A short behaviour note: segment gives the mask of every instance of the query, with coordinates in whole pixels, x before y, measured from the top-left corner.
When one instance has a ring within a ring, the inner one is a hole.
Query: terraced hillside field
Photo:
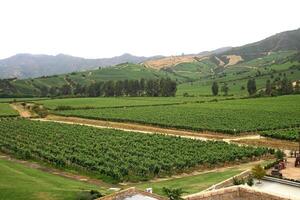
[[[265,130],[294,127],[299,127],[300,123],[300,109],[299,105],[300,99],[300,95],[293,95],[287,96],[251,99],[229,100],[216,102],[196,103],[192,103],[180,105],[143,107],[113,108],[81,110],[76,110],[58,111],[54,113],[67,116],[73,116],[97,119],[102,119],[118,121],[129,121],[162,126],[195,130],[208,130],[229,133],[233,133],[249,131]]]
[[[44,122],[25,120],[10,120],[0,121],[0,142],[1,150],[11,153],[24,159],[35,159],[42,160],[58,167],[65,168],[71,167],[87,170],[107,180],[122,181],[128,181],[145,180],[157,177],[174,174],[198,167],[209,167],[219,165],[230,162],[242,161],[249,161],[255,156],[261,156],[268,153],[269,149],[263,148],[243,147],[236,145],[223,142],[203,141],[168,136],[119,131],[110,129],[101,129],[77,125],[69,125],[52,122]]]
[[[0,117],[13,117],[18,116],[18,113],[7,103],[0,103]]]

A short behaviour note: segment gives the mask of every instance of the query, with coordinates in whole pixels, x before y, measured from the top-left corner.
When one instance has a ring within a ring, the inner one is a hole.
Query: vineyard
[[[148,106],[169,105],[182,104],[192,102],[198,102],[211,101],[217,97],[175,97],[177,98],[171,97],[109,97],[101,98],[97,97],[95,98],[75,98],[53,99],[38,101],[35,103],[41,104],[47,108],[53,110],[58,109],[64,107],[67,109],[83,109],[88,108],[86,109],[97,108],[107,108],[118,107],[116,108],[125,107],[131,107]],[[225,99],[225,97],[218,97],[218,99]]]
[[[56,111],[54,113],[67,116],[73,116],[96,119],[100,119],[118,121],[125,121],[156,125],[164,127],[170,127],[195,130],[208,130],[233,134],[241,132],[253,131],[270,130],[284,128],[299,127],[300,121],[300,108],[298,104],[300,100],[300,95],[294,95],[290,96],[285,96],[270,98],[231,100],[215,102],[195,103],[190,103],[179,105],[137,107],[111,108],[99,109],[77,110]]]
[[[296,128],[292,129],[277,130],[263,131],[259,133],[259,134],[266,137],[276,138],[277,139],[288,140],[295,141],[299,139],[300,131],[300,129],[299,128]]]
[[[18,113],[13,109],[12,108],[8,103],[0,103],[0,117],[13,117],[18,116]]]
[[[131,181],[146,180],[156,177],[160,177],[186,171],[198,167],[210,167],[231,162],[244,161],[248,161],[255,157],[261,156],[271,151],[265,148],[242,147],[237,145],[211,141],[208,142],[169,136],[143,134],[130,132],[126,132],[108,129],[100,129],[77,125],[69,125],[50,122],[45,122],[33,121],[22,119],[0,120],[0,146],[2,151],[11,153],[23,159],[35,159],[44,161],[58,167],[64,168],[69,167],[91,172],[107,180],[122,181]]]

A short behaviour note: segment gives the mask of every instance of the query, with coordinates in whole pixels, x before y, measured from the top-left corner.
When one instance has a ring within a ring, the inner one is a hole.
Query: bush
[[[254,184],[254,180],[252,176],[250,175],[249,175],[246,182],[248,186],[252,187]]]
[[[99,198],[103,196],[100,192],[95,190],[90,190],[92,191],[83,191],[79,193],[78,194],[76,199],[79,200],[93,200]]]
[[[236,185],[243,185],[245,182],[245,180],[241,178],[241,179],[237,177],[233,177],[233,184]]]

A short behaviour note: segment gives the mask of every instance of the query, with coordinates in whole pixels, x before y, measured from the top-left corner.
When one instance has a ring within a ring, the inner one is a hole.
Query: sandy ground
[[[283,177],[291,179],[295,179],[300,181],[300,167],[294,167],[295,162],[295,158],[288,158],[287,160],[287,164],[286,169],[281,170],[281,172],[283,176]],[[300,191],[300,188],[299,189]]]
[[[150,67],[148,68],[160,69],[166,67],[174,66],[181,63],[190,62],[195,62],[195,56],[188,55],[186,56],[172,56],[164,58],[153,60],[151,60],[144,62],[145,66]]]
[[[228,55],[226,56],[229,60],[229,63],[224,66],[225,67],[234,65],[243,60],[241,56],[233,55]]]
[[[20,116],[26,118],[28,118],[32,116],[32,114],[30,113],[31,112],[23,108],[23,106],[19,104],[10,104],[11,107],[17,111],[18,111]]]

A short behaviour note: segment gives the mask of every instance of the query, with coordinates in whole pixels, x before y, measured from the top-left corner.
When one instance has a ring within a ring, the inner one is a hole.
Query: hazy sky
[[[226,46],[237,46],[256,41],[282,31],[300,28],[300,0],[294,0],[25,0],[0,0],[0,59],[19,53],[49,54],[53,55],[61,53],[91,58],[102,57],[109,57],[122,54],[126,52],[138,55],[172,55],[184,53],[194,53]]]

